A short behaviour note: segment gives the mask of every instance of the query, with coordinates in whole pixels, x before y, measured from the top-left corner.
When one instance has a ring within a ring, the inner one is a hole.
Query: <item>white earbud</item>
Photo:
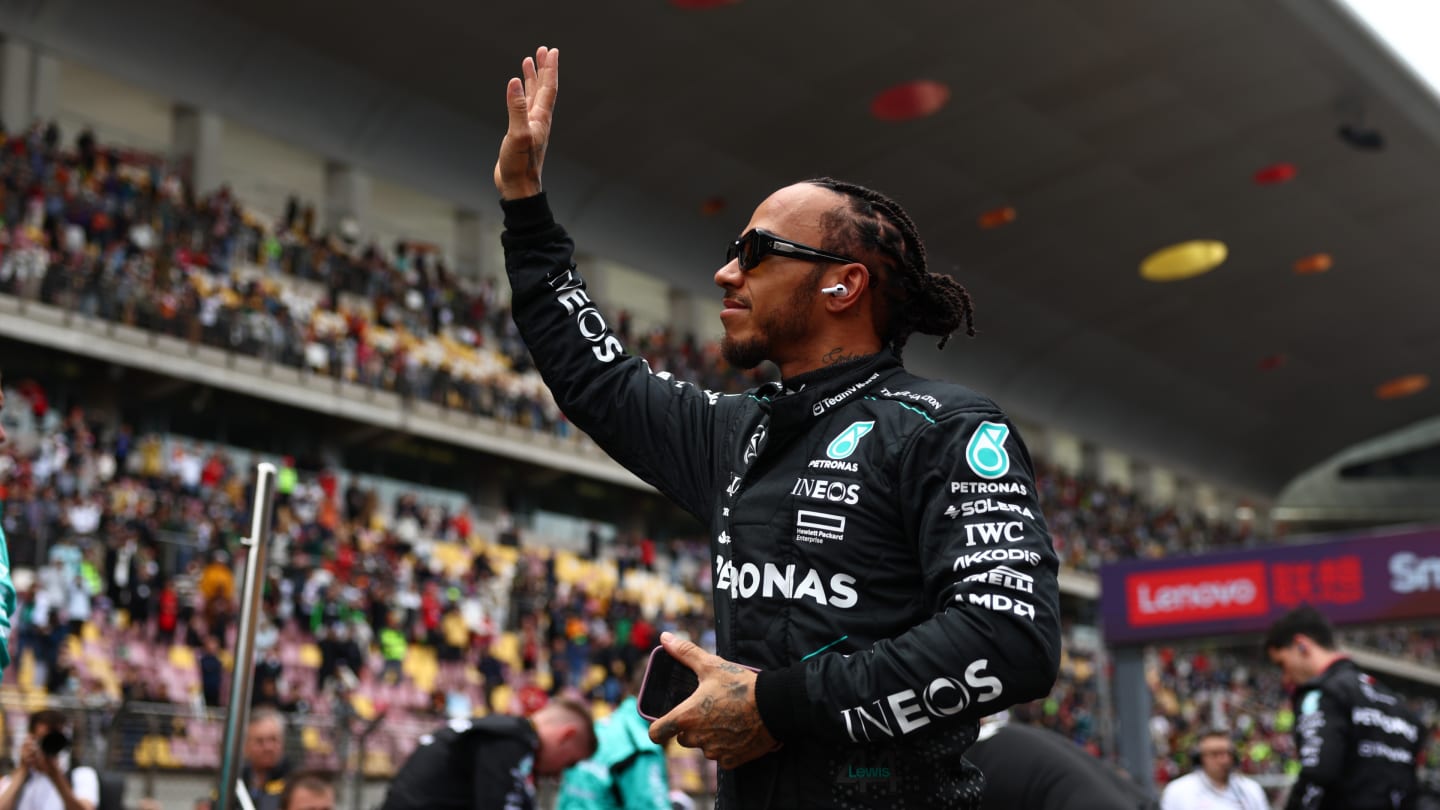
[[[834,296],[843,296],[847,294],[848,288],[843,284],[838,283],[834,286],[821,288],[822,293]]]

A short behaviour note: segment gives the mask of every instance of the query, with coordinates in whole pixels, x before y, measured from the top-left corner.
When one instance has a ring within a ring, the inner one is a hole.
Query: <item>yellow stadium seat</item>
[[[699,769],[687,768],[682,771],[680,790],[693,794],[705,792],[702,778]]]
[[[19,662],[17,682],[23,690],[27,691],[34,688],[34,656],[32,650],[26,649]]]
[[[433,648],[420,645],[410,645],[407,650],[406,657],[402,665],[402,670],[404,674],[410,677],[420,691],[427,693],[433,690],[438,671],[438,664]]]
[[[312,643],[305,643],[300,646],[299,651],[299,662],[302,667],[313,668],[318,669],[322,662],[322,655],[317,644]]]
[[[194,670],[197,666],[194,652],[189,646],[183,645],[172,645],[169,649],[169,659],[172,666],[182,669]]]
[[[171,749],[169,739],[162,737],[156,737],[154,746],[155,750],[155,761],[158,766],[164,768],[178,768],[181,764],[174,755]]]
[[[393,776],[396,770],[395,765],[390,756],[388,751],[382,750],[367,750],[363,770],[366,776],[372,778],[387,778]]]
[[[508,710],[514,698],[513,689],[507,684],[500,684],[494,691],[493,696],[494,704],[500,707],[502,713]]]
[[[331,752],[332,748],[329,742],[321,734],[319,730],[313,727],[307,727],[302,730],[302,746],[307,752],[323,754],[327,754]]]
[[[520,641],[518,635],[512,631],[507,631],[502,633],[492,642],[491,652],[494,657],[514,670],[519,670],[521,666],[520,655]]]
[[[359,718],[367,721],[372,719],[376,716],[376,712],[373,702],[369,696],[362,694],[354,694],[351,698],[351,705]]]
[[[134,752],[134,757],[137,767],[144,769],[150,768],[155,761],[154,752],[154,738],[147,736],[140,741]]]
[[[596,664],[591,664],[581,685],[582,692],[588,692],[603,682],[606,676],[606,670],[602,665]]]

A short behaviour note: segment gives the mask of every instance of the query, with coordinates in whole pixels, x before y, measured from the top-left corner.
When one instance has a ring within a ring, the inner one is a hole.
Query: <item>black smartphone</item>
[[[685,665],[672,657],[663,646],[658,646],[651,652],[637,701],[638,713],[644,718],[654,721],[667,714],[698,689],[698,676]],[[756,668],[741,664],[747,669],[758,672]]]
[[[637,701],[639,714],[652,722],[667,714],[693,693],[698,687],[698,677],[693,671],[670,655],[663,646],[658,646],[651,652]]]

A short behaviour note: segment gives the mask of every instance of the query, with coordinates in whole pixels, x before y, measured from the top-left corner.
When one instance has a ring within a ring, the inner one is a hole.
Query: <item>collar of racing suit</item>
[[[835,407],[865,394],[872,385],[903,366],[899,357],[892,349],[883,349],[879,352],[835,365],[813,370],[784,381],[767,383],[756,392],[756,396],[771,414],[770,425],[772,431],[784,432],[788,428],[822,415]]]
[[[852,372],[866,367],[887,356],[893,356],[893,350],[883,349],[879,352],[866,355],[832,365],[823,366],[779,382],[784,394],[799,393],[811,388],[825,387],[825,383],[847,377]]]
[[[1322,688],[1325,682],[1333,678],[1339,677],[1351,671],[1358,671],[1358,667],[1348,656],[1337,659],[1313,678],[1300,686],[1296,693],[1298,695],[1310,690]]]

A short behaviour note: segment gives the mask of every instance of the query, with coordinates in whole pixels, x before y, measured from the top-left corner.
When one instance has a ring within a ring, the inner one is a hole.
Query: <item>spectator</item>
[[[281,681],[284,667],[276,649],[272,647],[263,651],[256,663],[252,694],[252,707],[266,706],[284,711],[287,706],[281,693]]]
[[[100,787],[98,773],[89,766],[71,767],[71,738],[68,721],[62,713],[52,710],[41,710],[29,717],[28,734],[22,743],[17,768],[0,782],[0,810],[96,810],[100,800]]]
[[[336,810],[336,791],[332,781],[318,771],[298,771],[287,778],[279,802],[279,810]]]
[[[286,779],[291,771],[291,765],[284,755],[285,723],[284,717],[277,710],[260,708],[252,712],[248,726],[244,751],[245,763],[242,769],[241,778],[257,810],[278,810]]]
[[[217,707],[222,705],[221,697],[223,670],[222,664],[218,656],[220,644],[217,638],[211,634],[205,637],[203,650],[198,659],[203,698],[206,706]]]
[[[210,561],[203,570],[198,586],[205,617],[211,632],[223,638],[226,632],[228,620],[235,604],[235,586],[234,575],[229,562],[228,555],[222,550],[217,550],[211,553]]]
[[[402,677],[402,668],[406,656],[408,643],[401,627],[401,616],[392,610],[387,617],[387,626],[379,632],[379,642],[384,663],[383,673],[387,683],[397,683]]]

